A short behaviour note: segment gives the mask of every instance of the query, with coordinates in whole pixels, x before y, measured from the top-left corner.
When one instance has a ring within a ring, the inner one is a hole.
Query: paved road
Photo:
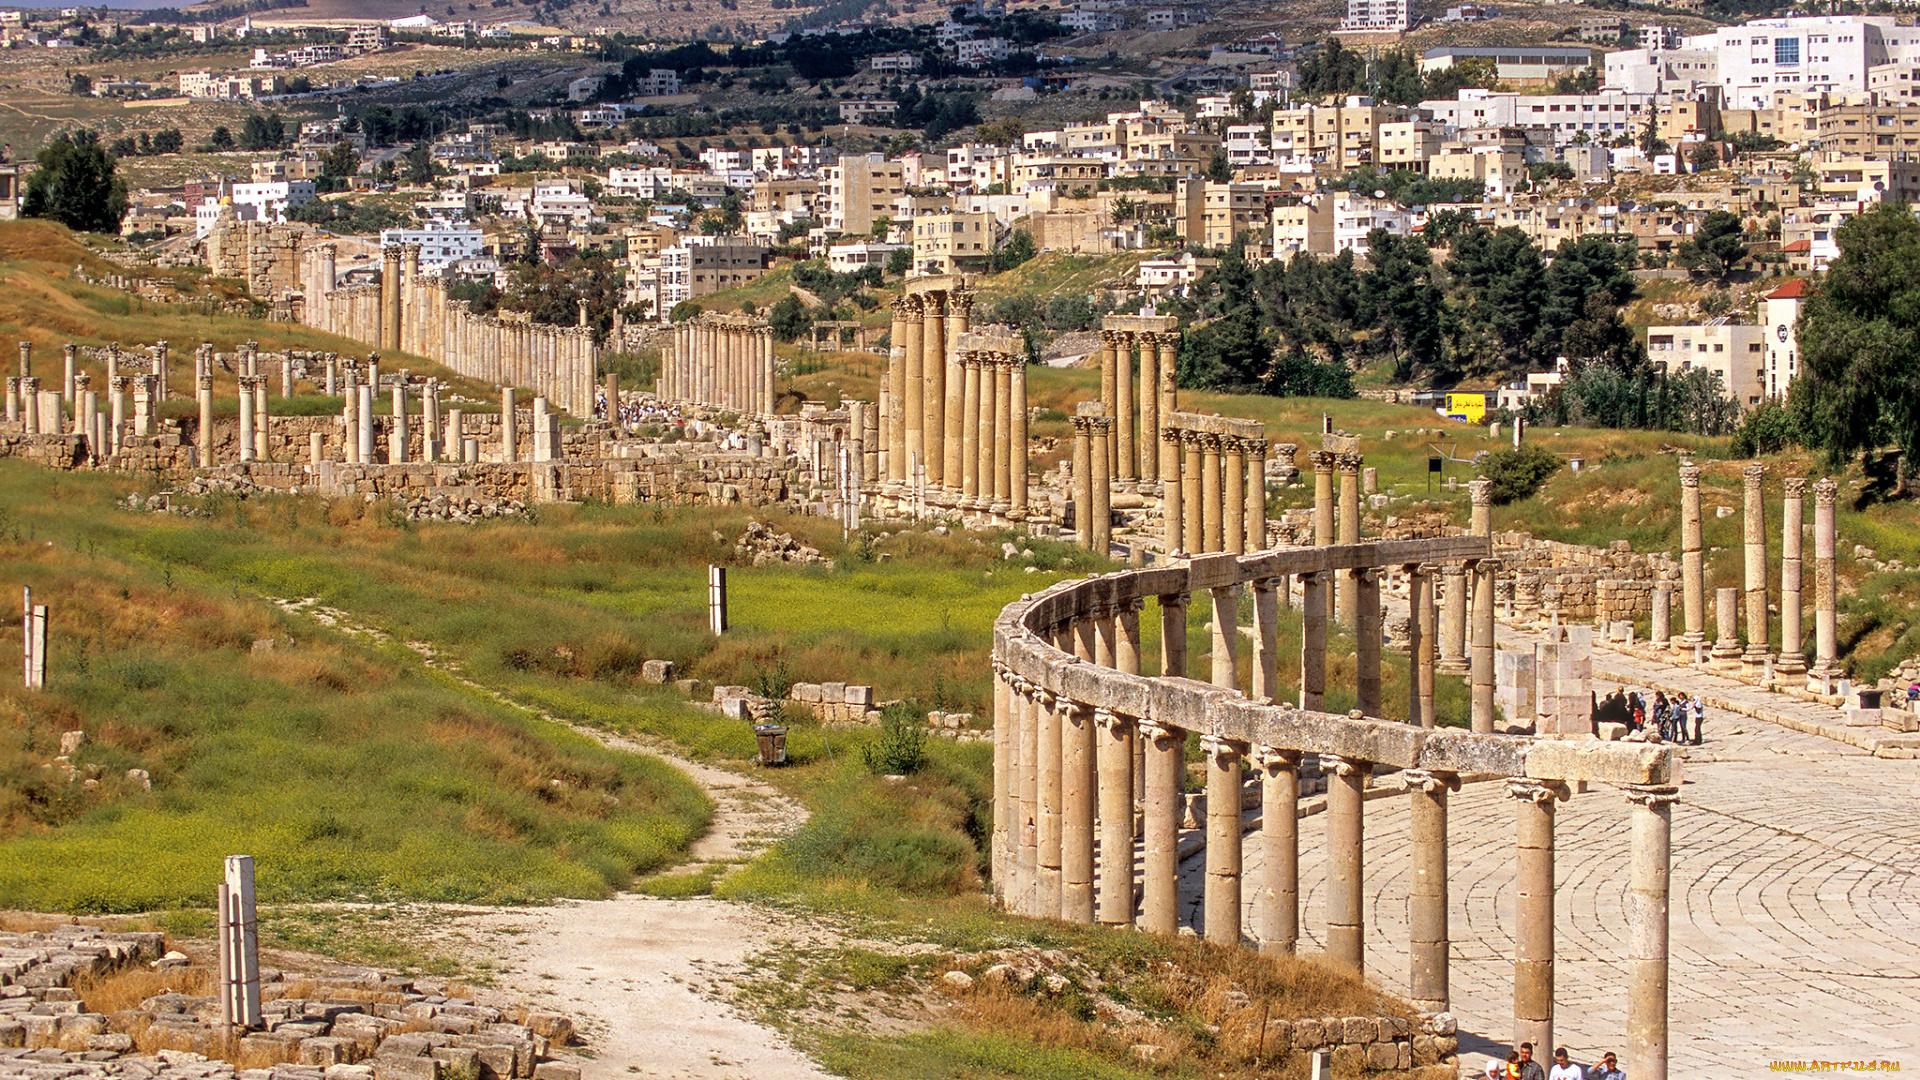
[[[1760,720],[1709,711],[1706,745],[1689,749],[1681,800],[1674,810],[1671,919],[1672,1076],[1705,1078],[1758,1076],[1775,1060],[1899,1061],[1905,1071],[1920,1070],[1920,761],[1879,759],[1858,748]],[[1626,1061],[1626,925],[1621,910],[1628,870],[1627,803],[1617,791],[1599,787],[1559,805],[1557,833],[1557,1035],[1583,1064],[1612,1048]],[[1450,821],[1453,1009],[1461,1022],[1464,1053],[1475,1068],[1511,1038],[1514,805],[1497,782],[1471,785],[1453,797]],[[1367,974],[1395,992],[1406,991],[1407,798],[1395,796],[1367,802]],[[1302,820],[1303,952],[1321,949],[1325,922],[1323,817]],[[1695,689],[1699,676],[1652,661],[1602,653],[1595,664],[1670,689]],[[1754,707],[1777,705],[1782,699],[1728,680],[1712,679],[1714,694],[1745,698]],[[1793,702],[1795,715],[1837,723],[1837,713]],[[1248,880],[1259,873],[1258,840],[1250,836],[1246,854]],[[1186,867],[1191,896],[1198,901],[1200,857]],[[1503,627],[1501,637],[1520,645],[1526,634]]]

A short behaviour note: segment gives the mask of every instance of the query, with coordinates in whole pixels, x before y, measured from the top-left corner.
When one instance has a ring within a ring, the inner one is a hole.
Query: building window
[[[1774,39],[1774,60],[1775,64],[1796,65],[1800,64],[1800,39],[1796,37],[1779,37]]]

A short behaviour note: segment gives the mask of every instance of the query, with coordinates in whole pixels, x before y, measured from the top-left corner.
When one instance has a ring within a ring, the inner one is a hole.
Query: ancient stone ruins
[[[1700,466],[1679,465],[1683,537],[1678,560],[1614,545],[1604,551],[1491,532],[1491,483],[1471,481],[1468,529],[1387,518],[1376,537],[1362,537],[1363,509],[1387,506],[1355,438],[1327,427],[1309,454],[1314,506],[1268,519],[1269,485],[1302,481],[1298,444],[1272,445],[1260,423],[1182,409],[1174,383],[1177,323],[1164,315],[1108,316],[1101,333],[1099,397],[1073,410],[1071,461],[1045,474],[1032,468],[1024,341],[1013,329],[972,325],[972,292],[964,277],[915,277],[893,307],[886,374],[877,399],[774,412],[781,370],[763,319],[707,315],[673,328],[652,393],[622,392],[584,334],[474,316],[419,271],[417,251],[386,250],[377,281],[341,284],[333,250],[252,226],[220,237],[217,256],[292,316],[379,349],[366,356],[196,348],[190,385],[169,385],[169,344],[63,350],[57,383],[22,344],[17,376],[8,377],[0,453],[60,468],[111,468],[168,477],[191,491],[300,490],[399,501],[430,516],[473,518],[484,505],[584,498],[788,505],[841,519],[851,531],[876,518],[932,518],[947,526],[1016,526],[1127,561],[1129,570],[1061,584],[1009,606],[995,625],[993,888],[1015,912],[1174,934],[1185,743],[1198,738],[1205,757],[1203,935],[1222,944],[1290,953],[1300,935],[1297,812],[1303,794],[1323,789],[1331,840],[1325,918],[1332,959],[1364,972],[1365,791],[1400,786],[1411,803],[1410,996],[1436,1019],[1372,1038],[1399,1069],[1450,1059],[1447,795],[1469,781],[1501,782],[1516,802],[1513,1040],[1554,1045],[1554,808],[1594,784],[1615,788],[1629,807],[1630,1063],[1643,1080],[1666,1076],[1668,831],[1681,777],[1674,749],[1597,737],[1590,704],[1593,634],[1630,644],[1643,617],[1654,649],[1770,686],[1790,681],[1829,701],[1845,693],[1836,652],[1835,483],[1814,482],[1814,665],[1802,663],[1804,477],[1782,482],[1781,651],[1770,650],[1765,470],[1744,469],[1744,588],[1718,590],[1709,640]],[[383,360],[404,351],[500,387],[497,410]],[[1353,630],[1355,711],[1327,714],[1329,631]],[[872,689],[827,684],[796,699],[851,722],[873,716]],[[1464,675],[1471,705],[1468,730],[1437,728],[1436,673]],[[1198,598],[1211,607],[1210,666],[1203,681],[1187,671],[1187,605]],[[1383,651],[1408,655],[1407,724],[1383,721]],[[1298,686],[1278,685],[1280,605],[1302,612]],[[276,416],[270,404],[303,388],[342,399],[337,416]],[[1247,771],[1256,775],[1260,879],[1242,881]],[[26,680],[45,672],[45,610],[26,599]],[[1150,598],[1161,618],[1161,671],[1142,673],[1140,619]],[[1495,617],[1546,629],[1533,652],[1497,650]],[[1249,682],[1239,685],[1239,603],[1252,592]],[[654,418],[634,424],[591,419],[597,394]],[[792,557],[765,529],[740,550],[757,564]],[[742,719],[757,715],[742,688],[717,688],[714,700]],[[1849,722],[1880,725],[1884,714],[1862,700]]]

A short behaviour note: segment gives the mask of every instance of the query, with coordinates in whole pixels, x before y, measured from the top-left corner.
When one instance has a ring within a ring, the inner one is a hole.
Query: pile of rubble
[[[45,932],[0,935],[0,1080],[326,1080],[579,1080],[577,1064],[548,1060],[552,1049],[573,1041],[573,1023],[562,1015],[535,1012],[513,1019],[496,1008],[442,992],[445,988],[368,971],[351,971],[310,979],[262,969],[262,1024],[259,1030],[232,1033],[222,1022],[218,997],[166,992],[146,999],[138,1007],[106,1014],[87,1012],[74,987],[76,980],[106,976],[128,964],[148,964],[159,970],[179,970],[185,986],[187,957],[163,952],[164,936],[158,933],[111,933],[84,926],[64,926]]]
[[[818,550],[797,540],[789,533],[775,533],[766,525],[757,521],[750,521],[739,539],[734,545],[734,552],[738,557],[756,567],[779,563],[805,565],[822,565],[830,570],[834,568],[834,560],[825,558]],[[716,533],[716,540],[725,538]]]
[[[526,517],[529,512],[526,504],[517,499],[504,499],[481,496],[453,497],[442,493],[405,500],[404,507],[408,521],[433,520],[437,521],[464,522],[510,517]]]

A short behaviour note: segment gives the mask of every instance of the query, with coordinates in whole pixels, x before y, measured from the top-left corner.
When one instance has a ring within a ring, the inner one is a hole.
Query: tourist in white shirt
[[[1547,1080],[1586,1080],[1584,1071],[1571,1063],[1567,1049],[1561,1046],[1554,1051],[1554,1064],[1547,1070]]]

